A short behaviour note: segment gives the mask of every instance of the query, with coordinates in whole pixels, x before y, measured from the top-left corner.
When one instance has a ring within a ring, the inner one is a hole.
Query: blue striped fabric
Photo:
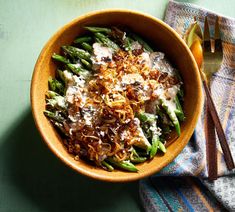
[[[142,201],[145,210],[148,211],[201,211],[226,211],[222,204],[218,201],[211,194],[202,184],[199,180],[193,177],[151,177],[140,182],[140,197]]]
[[[209,182],[205,179],[208,177],[206,159],[206,152],[204,128],[204,114],[203,112],[198,122],[193,136],[188,144],[177,158],[170,164],[154,176],[140,182],[140,194],[143,206],[147,211],[217,211],[226,210],[235,211],[235,171],[228,172],[224,160],[222,152],[218,144],[218,170],[220,178],[213,182]],[[203,27],[205,15],[207,16],[210,25],[214,25],[216,17],[219,17],[219,22],[222,33],[223,47],[224,54],[223,63],[219,71],[212,76],[211,87],[212,96],[214,100],[232,152],[233,158],[235,158],[235,19],[221,16],[210,11],[191,4],[170,1],[166,13],[165,22],[173,28],[182,36],[193,21],[195,16],[199,20],[199,24]]]

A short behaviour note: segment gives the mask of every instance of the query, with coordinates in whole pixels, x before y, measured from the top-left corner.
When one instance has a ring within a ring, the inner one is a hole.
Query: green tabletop
[[[168,0],[162,0],[59,0],[0,0],[0,47],[1,51],[0,64],[0,211],[115,211],[142,211],[138,194],[138,182],[122,184],[113,184],[92,180],[77,173],[69,169],[50,152],[44,144],[36,128],[31,114],[29,94],[31,77],[36,60],[44,44],[54,32],[66,23],[80,15],[90,11],[108,8],[126,8],[145,12],[162,19]],[[218,1],[208,0],[193,0],[188,2],[194,3],[228,16],[235,17],[235,0],[222,0]]]

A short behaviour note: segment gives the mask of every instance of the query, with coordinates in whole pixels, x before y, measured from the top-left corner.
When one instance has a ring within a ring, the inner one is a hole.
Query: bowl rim
[[[35,124],[44,142],[55,155],[65,164],[71,168],[75,171],[79,173],[94,179],[109,182],[128,182],[137,180],[142,179],[155,173],[162,169],[175,159],[188,143],[190,139],[186,140],[180,144],[180,148],[178,148],[175,154],[170,156],[161,164],[161,168],[157,170],[155,169],[145,172],[134,175],[128,175],[129,172],[127,172],[127,176],[120,176],[117,178],[112,178],[112,176],[104,175],[100,175],[93,172],[77,166],[72,163],[57,150],[51,143],[43,131],[43,127],[40,122],[40,118],[36,110],[37,101],[34,97],[34,93],[36,92],[35,82],[37,78],[38,74],[38,67],[44,55],[51,43],[53,41],[57,39],[57,37],[67,29],[74,24],[82,20],[98,14],[119,13],[129,13],[147,18],[155,22],[157,22],[176,37],[176,38],[186,50],[192,61],[192,65],[197,71],[195,80],[199,83],[199,91],[198,96],[197,107],[199,112],[194,116],[192,121],[192,125],[195,126],[202,111],[203,105],[202,84],[198,68],[195,60],[190,50],[184,41],[176,31],[167,24],[161,20],[151,15],[141,12],[135,10],[125,9],[121,9],[107,9],[97,10],[90,12],[84,14],[72,20],[61,27],[54,33],[46,43],[42,49],[39,55],[33,71],[31,82],[30,92],[30,96],[31,108]],[[193,129],[190,136],[193,134],[194,128]]]

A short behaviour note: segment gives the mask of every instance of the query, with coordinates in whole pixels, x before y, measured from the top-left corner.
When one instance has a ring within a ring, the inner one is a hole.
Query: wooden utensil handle
[[[207,99],[209,109],[217,132],[222,150],[224,154],[224,158],[228,169],[231,170],[235,168],[235,167],[231,152],[229,148],[229,146],[227,142],[226,137],[223,130],[220,120],[218,115],[213,101],[208,87],[205,80],[203,80],[203,84]]]
[[[216,139],[215,134],[215,128],[214,123],[209,110],[208,102],[206,99],[205,123],[205,130],[206,140],[207,146],[206,144],[207,159],[208,165],[207,163],[208,169],[208,179],[212,181],[212,180],[216,180],[218,176],[217,157]]]

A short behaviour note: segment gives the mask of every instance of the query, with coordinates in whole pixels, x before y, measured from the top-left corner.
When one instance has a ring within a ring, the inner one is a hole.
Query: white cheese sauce
[[[93,51],[94,53],[91,57],[92,63],[92,67],[94,70],[98,70],[99,69],[101,65],[105,65],[107,63],[104,60],[104,58],[109,60],[112,61],[113,50],[112,49],[102,45],[103,44],[98,43],[94,43],[92,47],[93,47]]]
[[[165,57],[165,54],[161,52],[154,52],[150,54],[151,65],[152,69],[156,69],[162,72],[168,73],[169,75],[173,76],[175,75],[175,71],[174,69],[169,62]]]
[[[151,68],[152,68],[152,63],[149,52],[144,52],[140,55],[141,57],[141,62],[140,60],[141,63],[146,65]]]
[[[136,82],[143,83],[144,81],[143,77],[139,74],[127,74],[123,76],[122,79],[121,83],[124,84],[128,84],[126,85],[130,84],[134,84]]]
[[[167,89],[165,92],[165,97],[167,106],[173,111],[177,110],[176,109],[176,107],[175,98],[179,90],[179,86],[176,85],[172,87]]]
[[[137,41],[135,41],[131,43],[131,50],[135,50],[142,49],[142,45]]]
[[[144,147],[149,147],[151,146],[149,142],[145,136],[143,131],[141,127],[140,126],[140,122],[138,118],[134,118],[134,122],[137,127],[137,131],[139,139],[139,141],[138,139],[136,143],[133,144],[135,145],[143,148]]]

